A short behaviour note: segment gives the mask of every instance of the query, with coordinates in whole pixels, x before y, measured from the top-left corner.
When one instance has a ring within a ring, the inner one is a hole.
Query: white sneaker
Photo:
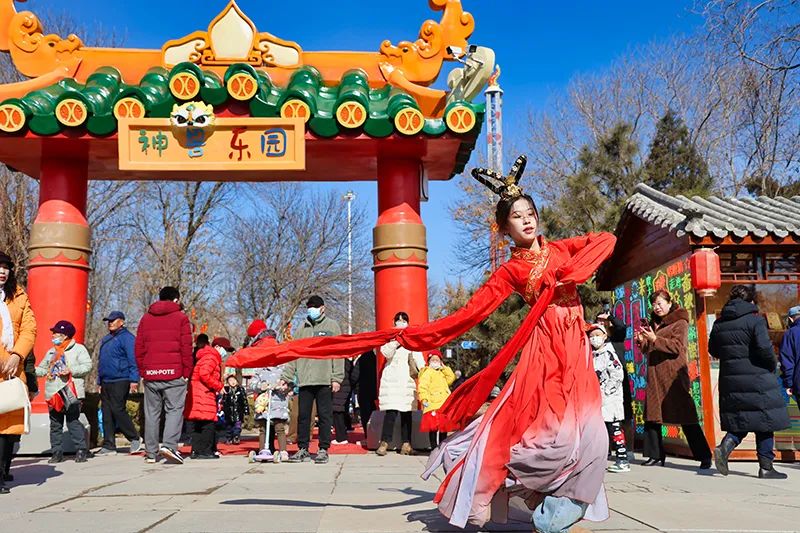
[[[616,463],[607,467],[607,472],[618,473],[630,472],[631,468],[629,463]]]
[[[349,441],[340,441],[334,440],[333,442],[332,440],[332,445],[345,445],[349,444]]]
[[[280,451],[279,453],[281,460],[281,462],[287,461],[289,459],[289,455],[288,451]]]

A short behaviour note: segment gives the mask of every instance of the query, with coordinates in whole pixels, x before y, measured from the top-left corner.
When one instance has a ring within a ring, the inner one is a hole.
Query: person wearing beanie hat
[[[15,378],[25,379],[24,362],[33,349],[36,333],[36,321],[27,294],[17,283],[13,259],[7,254],[0,251],[0,382]],[[24,408],[0,414],[0,495],[10,492],[4,482],[12,480],[10,469],[14,446],[19,440],[25,429]]]
[[[611,342],[609,342],[607,328],[602,324],[597,323],[587,326],[587,334],[593,353],[593,365],[599,381],[602,398],[602,413],[615,455],[615,463],[606,469],[610,472],[622,473],[630,471],[625,438],[621,423],[624,419],[624,398],[623,391],[624,373],[621,362]]]
[[[85,396],[84,379],[92,370],[92,359],[85,346],[75,341],[76,327],[68,321],[60,320],[51,329],[53,347],[49,349],[45,356],[36,369],[36,376],[45,378],[45,398],[49,406],[51,455],[49,463],[59,463],[64,460],[62,445],[63,426],[66,420],[67,429],[76,449],[75,463],[86,462],[88,458],[88,447],[84,428],[79,419],[81,411],[81,401]]]
[[[246,331],[248,338],[255,338],[258,334],[267,329],[267,325],[262,319],[256,319],[251,322]]]

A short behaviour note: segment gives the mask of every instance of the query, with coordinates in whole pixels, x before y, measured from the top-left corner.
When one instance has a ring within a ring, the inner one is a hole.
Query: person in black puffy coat
[[[227,438],[226,443],[239,445],[240,441],[243,423],[249,412],[249,405],[246,390],[239,383],[234,375],[229,375],[226,379],[227,385],[224,387],[222,399],[223,408],[227,433]]]
[[[719,385],[719,405],[721,426],[727,433],[714,453],[717,470],[724,475],[728,474],[728,456],[749,432],[754,432],[756,436],[760,478],[783,479],[788,476],[773,469],[774,451],[774,432],[788,428],[790,421],[776,372],[777,360],[769,337],[766,323],[755,304],[755,291],[751,286],[737,285],[731,289],[730,298],[723,308],[712,329],[709,344],[710,355],[720,360]]]

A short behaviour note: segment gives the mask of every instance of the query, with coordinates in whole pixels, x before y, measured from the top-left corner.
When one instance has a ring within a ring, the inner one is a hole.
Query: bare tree
[[[228,248],[226,269],[230,275],[231,292],[234,296],[233,308],[237,310],[242,323],[259,316],[281,332],[286,330],[310,294],[319,294],[325,298],[328,307],[336,306],[340,317],[346,311],[348,270],[346,213],[341,196],[335,193],[323,194],[313,193],[297,185],[284,183],[251,186],[246,214],[234,216],[227,235]],[[371,282],[368,278],[369,257],[364,212],[356,202],[353,207],[354,331],[372,326]]]

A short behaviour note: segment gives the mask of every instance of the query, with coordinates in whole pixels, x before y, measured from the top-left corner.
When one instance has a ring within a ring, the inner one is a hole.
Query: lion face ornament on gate
[[[208,128],[214,126],[215,118],[212,105],[201,102],[189,102],[178,105],[174,104],[170,117],[171,124],[175,128]]]

